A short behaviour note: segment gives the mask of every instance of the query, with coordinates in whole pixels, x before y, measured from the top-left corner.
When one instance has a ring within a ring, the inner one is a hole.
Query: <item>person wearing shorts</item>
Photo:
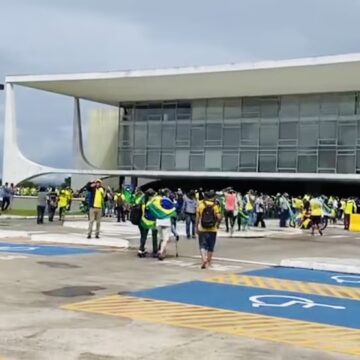
[[[320,235],[324,235],[323,234],[320,228],[322,213],[322,204],[321,200],[317,197],[315,197],[310,200],[311,215],[310,220],[311,218],[311,224],[312,230],[311,234],[314,235],[315,233],[315,229],[317,229]]]
[[[217,234],[221,220],[221,208],[219,204],[215,201],[215,191],[210,191],[205,193],[205,200],[200,201],[199,205],[197,209],[196,218],[196,229],[198,234],[199,240],[199,244],[202,261],[201,269],[205,269],[211,266],[212,262],[212,259],[215,247]],[[202,220],[204,212],[207,207],[211,207],[213,211],[215,222],[213,226],[204,228]]]

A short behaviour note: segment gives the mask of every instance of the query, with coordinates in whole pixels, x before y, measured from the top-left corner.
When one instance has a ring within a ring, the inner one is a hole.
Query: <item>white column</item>
[[[12,83],[5,83],[5,110],[4,133],[3,167],[3,183],[7,182],[17,184],[22,181],[43,174],[61,172],[56,169],[38,164],[28,159],[24,156],[19,148],[17,140],[16,110],[14,86]]]

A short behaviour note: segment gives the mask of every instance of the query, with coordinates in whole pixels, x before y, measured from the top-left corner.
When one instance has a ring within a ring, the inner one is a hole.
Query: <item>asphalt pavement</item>
[[[48,236],[48,242],[37,242],[25,237],[1,237],[0,242],[0,281],[2,292],[0,304],[0,359],[75,359],[156,359],[160,360],[195,359],[352,359],[360,356],[360,275],[269,266],[280,264],[282,260],[303,258],[316,259],[332,258],[344,263],[360,258],[360,236],[337,227],[328,228],[323,237],[313,237],[307,232],[278,231],[271,223],[264,236],[243,237],[241,233],[231,237],[222,232],[218,240],[214,268],[201,271],[196,240],[181,239],[179,243],[179,258],[174,257],[174,243],[170,244],[169,257],[162,262],[152,258],[140,259],[136,257],[137,231],[129,226],[118,227],[118,234],[114,229],[117,225],[111,220],[103,227],[107,237],[129,241],[129,248],[89,245],[73,245],[59,242],[76,234],[83,236],[83,227],[62,226],[58,223],[38,226],[31,220],[0,220],[0,233],[14,231]],[[57,243],[50,240],[56,234]]]

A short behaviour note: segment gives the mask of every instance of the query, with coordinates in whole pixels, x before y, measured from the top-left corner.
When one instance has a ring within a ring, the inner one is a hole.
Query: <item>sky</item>
[[[195,65],[208,65],[338,54],[360,52],[360,37],[359,26],[360,0],[153,0],[0,0],[1,35],[0,40],[0,83],[4,83],[5,75],[85,72]],[[29,158],[47,165],[71,168],[73,103],[71,99],[19,87],[16,92],[20,147]],[[5,93],[0,91],[0,166],[2,162],[2,143]],[[92,107],[97,108],[99,104],[86,104],[84,114]]]

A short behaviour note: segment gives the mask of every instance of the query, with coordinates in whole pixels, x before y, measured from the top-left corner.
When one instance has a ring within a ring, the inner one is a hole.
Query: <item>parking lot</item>
[[[169,257],[163,263],[151,258],[141,259],[136,257],[136,228],[118,227],[119,235],[113,234],[113,239],[129,240],[130,245],[128,249],[105,246],[89,246],[52,243],[51,236],[58,235],[54,241],[64,237],[81,236],[81,227],[45,226],[39,229],[31,220],[3,220],[1,229],[11,229],[50,237],[46,243],[20,238],[0,239],[0,261],[2,300],[0,304],[0,356],[7,359],[244,359],[349,359],[360,356],[360,275],[353,274],[272,267],[287,259],[311,259],[319,261],[331,258],[336,266],[342,262],[355,264],[360,252],[359,247],[360,238],[357,234],[345,233],[339,228],[329,228],[324,237],[312,237],[307,233],[270,233],[263,237],[257,236],[228,238],[224,233],[220,236],[216,255],[218,259],[211,270],[200,270],[197,248],[195,240],[181,240],[179,244],[180,258],[175,258],[171,248]],[[111,230],[118,225],[110,224]]]

